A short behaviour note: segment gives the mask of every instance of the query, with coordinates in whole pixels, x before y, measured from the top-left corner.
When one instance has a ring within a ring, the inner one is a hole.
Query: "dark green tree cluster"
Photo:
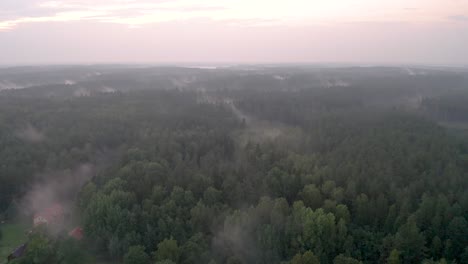
[[[235,108],[252,118],[244,123],[235,116],[232,107],[221,102],[199,103],[197,93],[175,91],[139,92],[70,99],[47,99],[9,98],[0,102],[0,158],[4,158],[0,178],[8,187],[1,186],[0,209],[7,209],[12,199],[25,191],[35,172],[61,169],[85,162],[99,163],[105,155],[106,164],[93,179],[81,188],[77,203],[89,251],[116,262],[133,263],[375,263],[468,263],[468,189],[467,172],[468,143],[462,138],[454,137],[444,128],[418,113],[387,107],[372,107],[363,101],[363,91],[355,90],[361,96],[340,95],[339,90],[301,91],[267,91],[263,88],[255,91],[218,91],[215,96],[233,99]],[[55,243],[43,241],[36,246],[33,238],[29,252],[21,261],[39,260],[31,263],[66,263],[63,259],[75,259],[76,252],[71,248],[57,249]],[[278,131],[301,131],[298,135],[285,132],[270,140],[250,140],[244,145],[239,138],[244,132],[266,134],[276,122],[282,124]],[[29,125],[45,135],[40,142],[29,142],[15,132]],[[269,122],[268,126],[255,123],[257,119]]]
[[[51,237],[43,233],[37,233],[30,236],[24,255],[21,257],[13,260],[8,263],[17,264],[43,264],[47,263],[68,264],[74,264],[87,263],[91,264],[95,263],[95,259],[88,253],[86,247],[81,242],[71,238],[61,238]]]

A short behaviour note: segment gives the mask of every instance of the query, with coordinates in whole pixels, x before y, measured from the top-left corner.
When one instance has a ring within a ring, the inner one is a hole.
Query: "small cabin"
[[[62,224],[64,220],[64,212],[63,207],[59,204],[54,204],[54,205],[45,209],[40,212],[36,213],[33,218],[33,223],[34,227],[41,225],[51,225]]]

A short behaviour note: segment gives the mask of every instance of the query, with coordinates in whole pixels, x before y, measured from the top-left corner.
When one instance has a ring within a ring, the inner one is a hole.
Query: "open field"
[[[25,228],[23,225],[17,224],[0,224],[0,228],[2,235],[0,239],[0,263],[4,262],[9,254],[17,247],[26,241]]]

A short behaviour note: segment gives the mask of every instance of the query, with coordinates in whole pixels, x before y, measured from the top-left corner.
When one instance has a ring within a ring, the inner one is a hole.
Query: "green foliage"
[[[0,237],[0,259],[6,259],[9,254],[17,247],[25,242],[26,237],[24,232],[25,226],[18,224],[13,224],[5,223],[0,225],[0,233],[2,233],[2,237]]]
[[[466,246],[464,251],[460,257],[460,263],[464,264],[468,264],[468,246]]]
[[[181,254],[181,252],[179,248],[176,240],[172,239],[165,239],[157,245],[157,249],[153,254],[154,259],[158,261],[169,260],[173,261],[177,263]]]
[[[333,261],[333,264],[358,264],[363,263],[351,257],[347,257],[341,254],[337,256],[336,256]]]
[[[323,200],[322,195],[320,191],[314,184],[310,184],[305,186],[300,195],[305,205],[313,209],[320,208],[323,202]]]
[[[393,249],[390,254],[388,258],[386,263],[389,264],[399,264],[401,263],[400,258],[400,252],[398,250],[394,249]]]
[[[51,239],[46,236],[41,234],[35,234],[29,240],[26,252],[24,256],[13,261],[14,264],[38,264],[57,263],[53,241],[49,240]]]
[[[414,217],[409,217],[407,223],[400,227],[395,237],[395,242],[397,247],[401,253],[401,257],[404,263],[416,263],[421,261],[424,259],[425,251],[425,240],[423,235],[416,224]]]
[[[96,263],[94,259],[88,252],[84,245],[74,239],[70,238],[65,239],[63,238],[56,238],[50,237],[46,234],[39,232],[31,235],[27,243],[26,251],[23,256],[12,261],[15,264],[70,264],[87,263],[91,264]]]
[[[464,252],[466,245],[468,245],[468,223],[464,217],[457,216],[452,219],[449,224],[447,230],[447,234],[448,238],[452,241],[452,244],[450,252],[450,257],[456,258]]]
[[[405,110],[366,105],[357,91],[378,97],[373,90],[382,88],[364,85],[360,87],[299,90],[295,92],[276,90],[240,90],[212,92],[213,97],[234,99],[234,106],[219,103],[199,103],[200,94],[187,91],[146,91],[68,99],[52,98],[0,97],[0,159],[3,165],[0,174],[0,211],[16,207],[10,202],[24,193],[36,173],[71,168],[85,162],[100,165],[95,177],[80,189],[77,205],[87,240],[83,244],[34,235],[25,256],[13,263],[74,263],[78,260],[88,260],[86,250],[127,263],[338,263],[420,263],[431,259],[467,263],[468,183],[465,176],[467,172],[468,143],[462,136],[457,137],[425,117]],[[22,140],[13,132],[25,125],[21,122],[29,123],[46,135],[46,140],[32,144]],[[243,123],[232,114],[232,106],[253,118]],[[4,230],[1,247],[9,234]],[[390,96],[397,91],[386,91]]]
[[[70,238],[65,240],[64,240],[57,243],[57,248],[55,249],[58,263],[63,264],[73,264],[88,263],[90,264],[95,263],[93,259],[87,252],[80,243],[74,239]]]
[[[177,264],[171,260],[169,260],[165,259],[167,260],[157,261],[156,260],[155,264]]]
[[[289,263],[292,264],[320,264],[320,262],[318,258],[310,251],[307,251],[303,254],[296,254],[293,258]]]
[[[145,252],[145,247],[141,246],[133,246],[128,249],[128,250],[124,257],[124,259],[123,263],[126,264],[148,264],[150,263],[150,259],[149,255]]]

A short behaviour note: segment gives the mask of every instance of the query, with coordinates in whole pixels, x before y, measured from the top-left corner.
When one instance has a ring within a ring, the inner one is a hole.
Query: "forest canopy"
[[[307,69],[272,69],[246,74],[240,70],[202,70],[153,69],[158,75],[147,75],[150,70],[138,73],[152,81],[117,81],[117,74],[82,83],[88,92],[76,94],[76,86],[47,85],[0,92],[0,221],[31,223],[34,214],[53,203],[62,203],[66,211],[64,229],[56,232],[36,227],[29,236],[24,256],[14,259],[11,263],[111,263],[139,264],[158,263],[334,263],[468,263],[468,129],[468,84],[466,76],[437,71],[427,76],[402,76],[389,69],[329,69],[327,83],[317,82],[316,73]],[[73,240],[64,230],[77,224],[83,229],[83,240]],[[127,88],[108,92],[95,90],[104,84],[115,83]],[[135,73],[127,72],[130,80],[136,80]]]

